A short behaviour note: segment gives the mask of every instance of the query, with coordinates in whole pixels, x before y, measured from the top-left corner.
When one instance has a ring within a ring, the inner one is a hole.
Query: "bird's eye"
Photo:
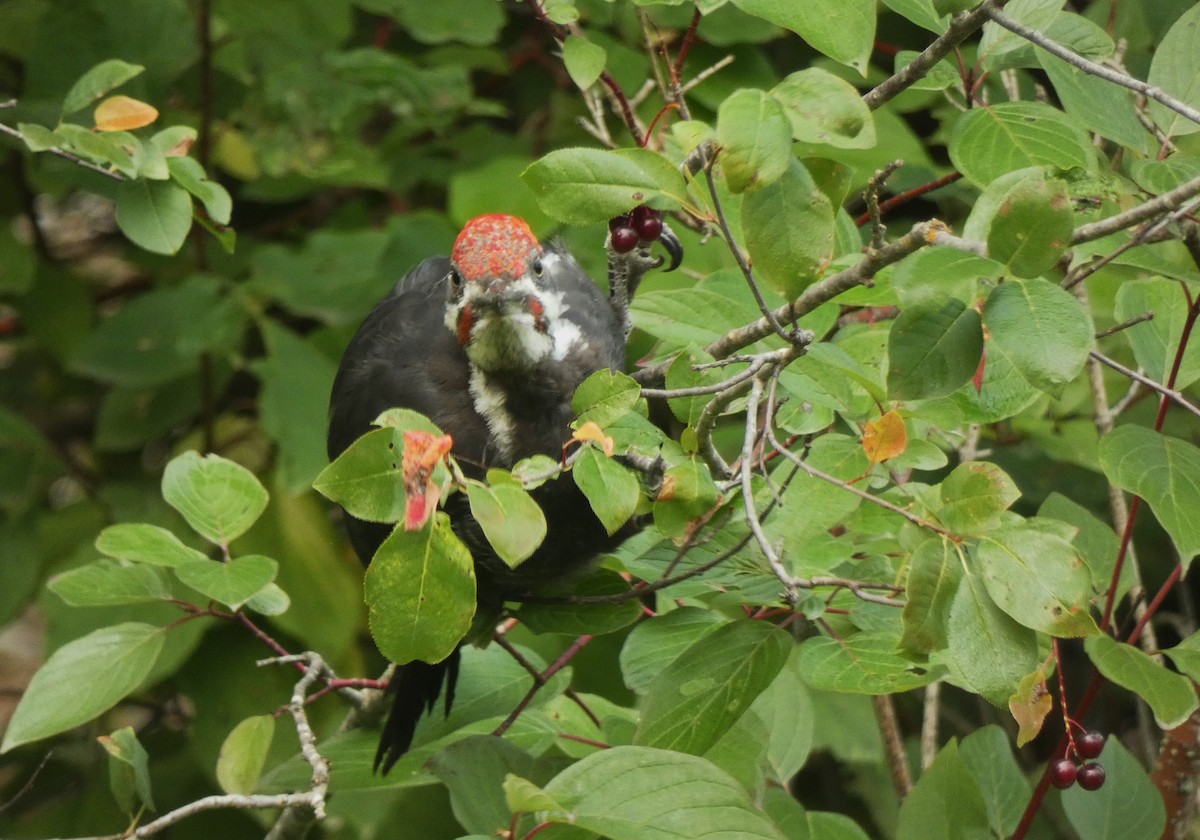
[[[447,276],[447,280],[451,294],[456,297],[462,294],[463,281],[462,277],[457,270],[452,269]]]
[[[540,277],[543,272],[543,264],[540,257],[535,257],[531,264],[531,268],[535,276]]]

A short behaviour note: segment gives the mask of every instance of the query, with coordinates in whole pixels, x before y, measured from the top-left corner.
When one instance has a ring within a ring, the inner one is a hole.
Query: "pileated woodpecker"
[[[471,219],[458,236],[450,257],[432,256],[410,271],[366,318],[344,353],[331,393],[328,453],[332,460],[365,432],[382,412],[393,407],[410,408],[427,416],[453,439],[452,453],[468,476],[482,478],[488,467],[508,468],[520,459],[540,453],[557,457],[570,437],[571,399],[576,387],[595,370],[623,368],[628,327],[628,299],[644,272],[663,263],[648,251],[662,228],[653,226],[639,248],[607,240],[613,298],[610,302],[560,244],[540,245],[524,221],[514,216],[495,214]],[[445,505],[455,531],[471,550],[475,562],[480,613],[498,612],[507,598],[570,574],[620,538],[610,537],[569,475],[531,491],[546,517],[547,533],[536,553],[512,570],[491,551],[461,494],[452,496]],[[431,710],[445,686],[445,710],[449,714],[459,662],[458,648],[446,659],[435,664],[416,660],[400,665],[388,688],[395,696],[374,762],[385,774],[409,746],[422,712]],[[392,527],[345,517],[352,544],[364,564],[368,564]],[[676,268],[682,255],[678,241],[668,229],[660,234]]]

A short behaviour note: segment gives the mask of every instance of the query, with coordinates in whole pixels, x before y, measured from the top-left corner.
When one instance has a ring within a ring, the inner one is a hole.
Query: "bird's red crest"
[[[504,214],[489,214],[474,218],[465,225],[456,240],[451,255],[452,262],[464,279],[471,280],[487,277],[517,277],[525,272],[531,253],[540,253],[540,245],[525,221],[515,216]]]

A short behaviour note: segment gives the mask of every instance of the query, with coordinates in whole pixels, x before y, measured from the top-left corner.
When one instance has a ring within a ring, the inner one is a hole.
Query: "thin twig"
[[[913,783],[896,714],[892,696],[885,694],[872,696],[872,701],[884,746],[888,766],[896,792],[902,800],[911,792]]]
[[[784,587],[783,598],[788,604],[794,606],[799,598],[797,587],[791,574],[786,570],[764,531],[755,506],[752,481],[753,475],[754,450],[758,437],[758,412],[763,394],[763,380],[756,376],[751,382],[751,389],[745,416],[743,443],[740,461],[740,475],[743,505],[749,527],[765,556],[771,569]]]
[[[592,635],[585,634],[578,637],[556,660],[535,678],[535,683],[525,696],[499,726],[491,734],[498,736],[503,735],[512,725],[528,706],[542,686],[546,684],[550,678],[569,663],[577,653],[593,639]]]
[[[1165,386],[1137,371],[1127,367],[1112,359],[1094,350],[1089,352],[1092,358],[1127,377],[1153,390],[1196,416],[1200,418],[1200,407],[1191,403],[1178,391]]]
[[[1155,101],[1195,123],[1200,124],[1200,111],[1173,97],[1156,87],[1126,74],[1093,62],[1075,53],[1047,37],[1042,33],[1015,20],[1002,13],[999,9],[985,4],[981,9],[991,21],[1019,36],[1086,73],[1137,92]]]
[[[1108,337],[1131,327],[1137,324],[1152,320],[1155,316],[1154,311],[1147,311],[1099,332],[1094,335],[1097,340]]]
[[[1076,245],[1095,240],[1149,220],[1163,213],[1180,209],[1187,200],[1200,193],[1200,177],[1196,177],[1173,189],[1137,206],[1111,217],[1076,228],[1072,236],[1071,244]]]
[[[73,163],[81,167],[118,181],[123,181],[127,180],[125,176],[119,172],[105,168],[57,146],[53,146],[45,150],[50,153]],[[25,138],[22,132],[0,122],[0,132],[23,142]]]
[[[1008,0],[988,0],[978,8],[968,13],[961,13],[953,17],[947,30],[932,43],[904,68],[864,95],[862,99],[869,109],[875,110],[923,78],[940,61],[987,21],[990,12],[1002,8]]]

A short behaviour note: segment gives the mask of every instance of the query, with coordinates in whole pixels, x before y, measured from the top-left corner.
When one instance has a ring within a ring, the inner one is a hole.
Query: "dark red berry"
[[[632,225],[643,241],[656,241],[662,232],[663,225],[660,213],[645,205],[639,205],[630,213]]]
[[[1096,731],[1089,731],[1084,733],[1075,739],[1076,747],[1080,758],[1085,759],[1096,759],[1102,752],[1106,741],[1106,737],[1103,733]]]
[[[615,231],[621,228],[626,228],[631,227],[631,219],[630,214],[623,214],[618,216],[614,217],[609,220],[609,227],[610,231]]]
[[[1100,788],[1104,783],[1106,777],[1106,773],[1103,767],[1097,763],[1088,763],[1079,768],[1077,773],[1079,785],[1085,790],[1090,791],[1094,791]]]
[[[637,246],[639,239],[637,232],[631,227],[619,227],[611,231],[610,235],[613,249],[618,253],[627,253]]]
[[[1072,786],[1076,780],[1078,769],[1074,761],[1067,758],[1063,758],[1051,764],[1049,774],[1051,783],[1058,789],[1063,790]]]

